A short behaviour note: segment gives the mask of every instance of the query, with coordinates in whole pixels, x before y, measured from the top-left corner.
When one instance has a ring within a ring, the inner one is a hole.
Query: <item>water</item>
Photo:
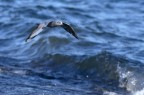
[[[140,0],[84,0],[65,0],[61,1],[45,0],[0,0],[0,73],[0,95],[144,95],[144,32],[144,6],[144,1]],[[25,40],[29,34],[32,27],[36,24],[46,20],[62,20],[72,25],[76,31],[80,39],[79,41],[62,29],[59,28],[49,29],[45,31],[35,38],[30,42],[26,43]]]

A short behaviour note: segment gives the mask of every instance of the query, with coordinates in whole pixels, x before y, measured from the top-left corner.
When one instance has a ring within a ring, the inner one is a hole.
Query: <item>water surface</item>
[[[87,0],[84,1],[80,0],[65,0],[61,1],[45,0],[0,0],[0,48],[0,94],[3,95],[144,95],[144,47],[144,19],[143,8],[144,2],[141,0],[92,0],[91,1]],[[70,24],[71,24],[79,36],[80,40],[76,39],[64,30],[60,28],[49,29],[45,31],[28,43],[24,41],[30,33],[30,30],[35,24],[46,20],[61,20]]]

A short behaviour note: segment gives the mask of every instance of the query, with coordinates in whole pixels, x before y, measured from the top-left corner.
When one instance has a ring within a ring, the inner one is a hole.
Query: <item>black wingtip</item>
[[[31,40],[30,35],[25,39],[25,42],[29,42]]]
[[[74,36],[75,38],[79,40],[79,37],[78,36]]]
[[[79,40],[79,38],[74,30],[69,24],[63,23],[62,27],[68,32],[74,36],[75,38]]]
[[[28,42],[32,39],[27,38],[25,41],[26,42]]]

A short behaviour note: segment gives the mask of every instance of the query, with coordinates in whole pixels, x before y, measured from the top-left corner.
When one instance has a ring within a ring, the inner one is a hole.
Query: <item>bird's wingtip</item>
[[[32,40],[30,39],[26,39],[25,42],[30,42]]]
[[[79,37],[77,37],[75,38],[79,40]]]

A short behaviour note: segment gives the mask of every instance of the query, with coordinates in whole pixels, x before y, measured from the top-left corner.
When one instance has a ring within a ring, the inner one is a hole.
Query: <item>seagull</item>
[[[47,22],[44,22],[37,24],[35,28],[30,34],[26,40],[26,42],[27,42],[38,35],[39,34],[44,30],[47,28],[45,27],[51,27],[49,28],[58,27],[59,26],[63,28],[68,32],[73,35],[76,39],[79,39],[76,33],[72,27],[68,24],[61,21],[49,21],[51,22],[45,21]]]

